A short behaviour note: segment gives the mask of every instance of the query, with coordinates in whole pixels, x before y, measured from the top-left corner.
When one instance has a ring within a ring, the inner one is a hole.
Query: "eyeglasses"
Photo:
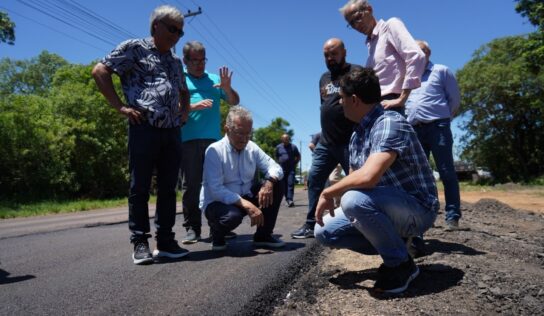
[[[203,64],[207,63],[208,59],[206,58],[202,58],[204,59],[187,59],[187,62],[195,66],[201,64]]]
[[[254,131],[247,132],[243,132],[239,130],[231,129],[230,128],[229,133],[230,135],[235,137],[238,138],[246,138],[251,139],[253,132]]]
[[[365,8],[364,10],[360,10],[354,11],[356,12],[352,14],[352,19],[348,20],[348,24],[345,26],[349,29],[353,28],[354,26],[355,25],[359,23],[363,20],[363,17],[367,11]]]
[[[178,29],[178,28],[165,22],[161,20],[159,22],[163,24],[167,29],[170,33],[174,34],[177,33],[181,38],[184,34],[184,32],[182,29]]]

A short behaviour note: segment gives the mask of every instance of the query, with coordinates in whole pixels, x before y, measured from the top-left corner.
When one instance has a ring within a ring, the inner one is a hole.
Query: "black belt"
[[[392,100],[396,99],[400,97],[400,94],[396,93],[389,93],[391,94],[387,94],[381,97],[382,102],[384,100]]]
[[[421,127],[426,126],[431,124],[440,123],[444,123],[444,122],[448,123],[450,122],[450,118],[442,118],[444,119],[439,119],[428,122],[420,122],[416,124],[413,125],[413,127]]]

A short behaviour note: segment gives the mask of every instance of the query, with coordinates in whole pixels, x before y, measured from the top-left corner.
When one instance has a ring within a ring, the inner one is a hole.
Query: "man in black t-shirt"
[[[325,186],[327,179],[336,166],[340,163],[345,173],[348,174],[349,164],[348,146],[354,124],[345,117],[343,109],[340,104],[339,87],[340,78],[350,70],[352,65],[346,62],[346,51],[343,41],[337,38],[333,38],[326,41],[323,48],[326,66],[329,70],[322,75],[319,83],[320,87],[321,105],[320,109],[321,115],[321,137],[313,152],[312,163],[308,177],[308,197],[309,203],[306,221],[300,228],[291,234],[292,239],[314,238],[315,212],[319,197]]]

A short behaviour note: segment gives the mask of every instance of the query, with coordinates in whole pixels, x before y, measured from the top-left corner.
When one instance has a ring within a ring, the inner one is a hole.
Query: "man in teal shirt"
[[[239,95],[231,86],[232,72],[226,67],[221,67],[218,75],[206,72],[205,67],[207,59],[205,49],[202,43],[196,41],[186,42],[183,48],[183,59],[186,66],[185,76],[190,95],[190,112],[188,120],[182,128],[182,147],[183,153],[182,174],[185,191],[183,195],[183,209],[184,221],[183,225],[187,231],[186,237],[181,241],[185,244],[195,243],[200,240],[201,230],[201,212],[199,208],[199,197],[201,188],[204,156],[206,148],[212,143],[221,138],[220,125],[221,127],[220,104],[221,99],[232,105],[239,104]]]

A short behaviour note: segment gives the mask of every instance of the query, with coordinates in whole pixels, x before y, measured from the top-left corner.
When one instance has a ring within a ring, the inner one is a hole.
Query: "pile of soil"
[[[494,199],[483,199],[474,204],[462,203],[463,216],[459,230],[446,231],[442,213],[434,226],[425,235],[427,255],[415,260],[420,269],[420,274],[405,293],[395,296],[379,296],[371,291],[381,259],[377,256],[366,256],[346,250],[325,250],[319,255],[316,263],[285,290],[284,298],[274,311],[275,315],[428,315],[459,314],[468,315],[495,314],[518,315],[544,315],[544,214],[531,211],[517,210]]]

